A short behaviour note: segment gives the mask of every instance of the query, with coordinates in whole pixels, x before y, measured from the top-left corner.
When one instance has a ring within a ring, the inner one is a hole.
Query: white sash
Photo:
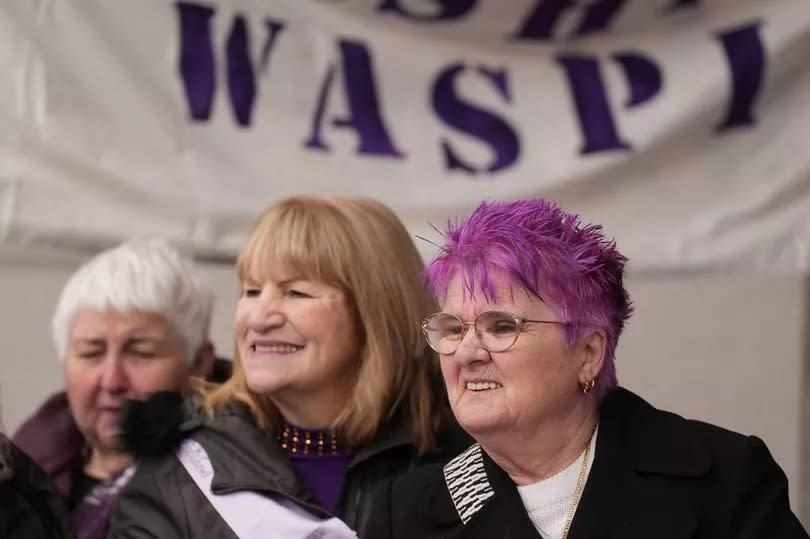
[[[176,452],[178,458],[191,477],[217,512],[240,539],[268,539],[272,538],[295,539],[354,539],[358,536],[345,523],[334,517],[324,520],[308,512],[293,502],[284,498],[274,499],[249,490],[220,495],[211,492],[213,469],[204,447],[192,439],[186,439]]]

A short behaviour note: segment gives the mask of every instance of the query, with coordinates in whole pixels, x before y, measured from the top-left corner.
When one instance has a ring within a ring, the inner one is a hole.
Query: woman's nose
[[[110,354],[104,360],[101,373],[100,384],[101,388],[111,393],[124,393],[128,388],[128,381],[126,371],[121,357]]]
[[[270,295],[262,297],[258,297],[248,318],[248,322],[251,328],[255,331],[265,331],[283,325],[287,319],[282,308],[281,301],[277,298]]]
[[[456,351],[452,358],[461,365],[464,366],[477,362],[486,362],[490,360],[490,354],[483,346],[475,331],[474,327],[468,327]]]

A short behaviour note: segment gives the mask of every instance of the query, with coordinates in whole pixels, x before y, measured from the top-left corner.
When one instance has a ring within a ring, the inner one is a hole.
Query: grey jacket
[[[326,517],[330,514],[320,507],[307,486],[296,474],[274,438],[267,432],[257,427],[247,409],[235,406],[211,419],[199,410],[182,423],[181,430],[202,445],[208,455],[214,470],[212,490],[218,494],[248,490],[291,500],[313,513]],[[214,509],[175,456],[171,453],[139,460],[136,473],[122,493],[111,521],[109,537],[133,539],[147,538],[176,539],[236,538],[235,534]],[[374,442],[356,454],[345,476],[338,499],[336,515],[361,533],[369,516],[370,494],[380,480],[401,474],[423,462],[444,462],[470,443],[470,439],[455,425],[441,435],[442,451],[421,457],[417,456],[407,421],[395,421],[382,429]]]

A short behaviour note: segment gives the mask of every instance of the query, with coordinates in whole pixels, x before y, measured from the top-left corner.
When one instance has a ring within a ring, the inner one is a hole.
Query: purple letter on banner
[[[356,41],[343,40],[339,42],[342,59],[344,84],[349,110],[349,117],[332,119],[332,125],[336,127],[353,128],[357,133],[359,140],[357,153],[403,158],[403,154],[396,148],[383,123],[372,68],[372,59],[365,45]],[[304,145],[309,148],[328,151],[330,147],[321,140],[321,130],[328,99],[334,78],[335,66],[330,66],[322,85],[310,135]]]
[[[625,0],[596,0],[585,6],[580,6],[573,0],[540,0],[526,19],[522,26],[514,36],[517,39],[551,40],[555,38],[555,28],[563,14],[572,8],[577,7],[584,11],[579,24],[573,33],[572,38],[606,29],[624,4]]]
[[[445,163],[448,170],[458,169],[472,175],[485,171],[491,173],[507,168],[518,160],[520,149],[520,141],[514,129],[503,119],[489,111],[461,99],[455,91],[455,80],[467,69],[461,63],[449,66],[440,73],[433,86],[432,95],[432,104],[439,117],[447,124],[487,143],[493,149],[495,156],[491,163],[485,168],[477,168],[464,162],[454,151],[447,140],[443,140],[441,144],[445,158]],[[511,99],[507,84],[506,72],[502,70],[491,70],[480,66],[476,71],[488,80],[502,98],[509,104]]]
[[[428,15],[419,13],[415,13],[401,6],[399,0],[383,0],[379,5],[377,10],[382,12],[387,11],[393,12],[415,21],[426,22],[436,22],[450,20],[459,18],[468,13],[475,4],[477,0],[433,0],[430,4],[440,4],[440,8],[438,12]]]
[[[659,92],[662,86],[662,79],[661,72],[651,60],[639,54],[629,53],[618,53],[613,55],[613,59],[619,64],[623,71],[629,87],[629,95],[625,104],[627,108],[635,107],[649,100]]]
[[[719,34],[719,38],[722,42],[730,66],[732,78],[732,96],[725,120],[717,127],[717,131],[724,131],[733,127],[753,125],[755,121],[752,110],[758,94],[761,88],[765,67],[765,50],[759,32],[761,22],[756,22],[731,31]]]
[[[576,109],[581,130],[584,140],[580,153],[584,154],[614,150],[630,150],[632,146],[620,138],[610,107],[606,88],[599,69],[598,61],[595,57],[574,55],[557,56],[557,61],[564,69]],[[662,86],[661,71],[651,59],[637,53],[617,53],[612,56],[623,70],[629,90],[625,107],[630,109],[648,101],[658,94]]]
[[[584,154],[612,150],[627,150],[631,149],[630,145],[622,140],[617,131],[609,105],[606,90],[599,69],[598,61],[593,57],[568,55],[557,57],[558,63],[564,68],[577,112],[584,143],[579,153]]]
[[[249,35],[244,17],[240,15],[235,18],[226,44],[227,58],[228,90],[233,111],[239,126],[250,126],[252,112],[256,96],[256,77],[249,51],[250,47]],[[266,67],[268,58],[278,34],[284,27],[283,23],[267,20],[265,24],[268,32],[268,37],[262,52],[260,74]]]
[[[256,84],[249,51],[250,42],[245,20],[241,14],[234,19],[227,41],[226,49],[227,53],[227,67],[229,95],[234,113],[238,124],[244,126],[249,125],[256,93]]]
[[[179,1],[176,5],[179,13],[180,31],[181,40],[179,69],[182,80],[191,118],[198,121],[205,121],[209,119],[216,84],[213,46],[211,42],[210,20],[214,13],[212,8]]]
[[[630,150],[631,146],[620,138],[609,104],[606,88],[599,69],[598,61],[595,57],[574,55],[557,56],[557,61],[564,69],[576,109],[584,142],[579,152],[583,154],[614,150]],[[615,53],[613,58],[623,70],[629,90],[625,107],[630,109],[648,101],[658,94],[662,86],[661,71],[651,59],[636,53]]]
[[[180,73],[183,83],[191,118],[197,121],[207,121],[210,117],[216,86],[214,58],[214,50],[211,34],[211,19],[215,12],[212,8],[184,2],[178,2],[177,6],[180,17],[180,33],[181,37],[180,58]],[[240,126],[249,126],[257,92],[256,75],[249,51],[250,47],[250,39],[245,18],[240,14],[234,19],[226,41],[226,57],[228,93],[235,118]],[[269,35],[262,51],[261,66],[264,69],[278,34],[284,27],[283,23],[268,20],[264,21]]]

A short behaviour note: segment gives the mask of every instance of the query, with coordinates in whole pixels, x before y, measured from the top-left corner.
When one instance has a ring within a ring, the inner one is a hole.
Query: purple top
[[[310,488],[319,504],[325,509],[334,514],[343,479],[353,457],[346,449],[342,447],[332,431],[317,431],[304,429],[285,423],[278,438],[282,448],[286,453],[294,469]]]
[[[343,478],[352,458],[349,454],[345,453],[341,455],[325,455],[289,456],[293,467],[313,492],[319,504],[328,511],[334,513]]]

